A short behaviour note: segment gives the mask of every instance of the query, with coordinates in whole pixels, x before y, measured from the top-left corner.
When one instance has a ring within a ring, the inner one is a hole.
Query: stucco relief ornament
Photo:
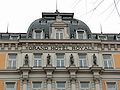
[[[70,66],[74,66],[75,65],[74,62],[74,58],[72,54],[70,56]]]

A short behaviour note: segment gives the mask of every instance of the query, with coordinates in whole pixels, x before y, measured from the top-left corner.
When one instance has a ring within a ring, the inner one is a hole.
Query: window
[[[33,35],[34,37],[32,38],[39,39],[43,39],[43,30],[36,29],[33,31]]]
[[[76,38],[79,39],[86,39],[85,34],[86,33],[82,30],[77,30],[76,34]]]
[[[116,86],[116,82],[107,82],[107,90],[117,90]]]
[[[41,32],[36,32],[36,39],[41,39]]]
[[[8,68],[11,69],[15,69],[16,67],[16,58],[17,54],[8,54]]]
[[[41,84],[43,83],[39,82],[32,82],[32,87],[33,89],[31,90],[41,90]]]
[[[104,35],[99,35],[99,39],[102,40],[107,40],[107,37]]]
[[[16,90],[15,83],[16,82],[6,82],[6,89],[4,90]]]
[[[41,66],[42,65],[41,54],[39,53],[35,53],[34,56],[34,66],[37,67]]]
[[[10,39],[15,40],[19,39],[18,35],[12,35],[10,38]]]
[[[63,39],[63,35],[64,37],[63,33],[63,29],[56,29],[56,39]]]
[[[56,55],[57,59],[57,67],[64,67],[64,54],[56,54],[57,56]]]
[[[87,68],[87,61],[86,54],[79,54],[79,62],[80,68]]]
[[[89,82],[80,82],[80,90],[90,90],[90,86]]]
[[[65,90],[65,82],[57,82],[57,90]]]
[[[104,64],[104,68],[108,69],[112,69],[113,67],[112,62],[112,58],[111,54],[104,54],[103,57]]]

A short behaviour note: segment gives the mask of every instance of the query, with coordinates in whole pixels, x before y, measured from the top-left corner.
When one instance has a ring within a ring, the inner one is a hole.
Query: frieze
[[[53,45],[54,44],[49,45],[45,44],[47,45],[31,45],[29,46],[28,44],[28,50],[60,50],[58,51],[66,50],[70,50],[74,51],[79,50],[92,50],[92,48],[90,44],[74,44],[70,45],[66,44],[68,45],[63,44],[65,45],[59,44],[55,45],[57,44]]]

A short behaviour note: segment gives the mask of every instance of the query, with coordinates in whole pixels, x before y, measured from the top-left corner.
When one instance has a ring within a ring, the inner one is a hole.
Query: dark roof
[[[46,12],[43,12],[42,14],[42,18],[36,20],[32,22],[28,29],[28,33],[27,31],[28,35],[26,36],[31,37],[32,37],[32,31],[35,29],[40,29],[44,30],[45,33],[49,33],[49,28],[52,23],[55,22],[56,18],[56,16],[61,16],[63,21],[68,24],[68,25],[70,32],[75,32],[75,30],[82,29],[86,31],[87,33],[91,33],[90,29],[89,28],[85,23],[80,20],[76,19],[73,18],[74,14],[75,13],[67,13],[53,12],[55,13],[49,12],[50,13]]]

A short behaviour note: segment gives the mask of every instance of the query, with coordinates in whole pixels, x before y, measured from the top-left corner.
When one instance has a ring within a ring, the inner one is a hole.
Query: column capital
[[[48,78],[52,78],[52,75],[55,69],[55,67],[50,67],[52,66],[48,67],[43,67],[43,68],[46,73],[46,77]]]
[[[74,66],[69,66],[71,67],[67,67],[68,72],[70,73],[70,78],[76,78],[76,72],[77,72],[79,68]]]
[[[98,67],[98,65],[92,65],[94,66],[90,67],[90,69],[93,75],[93,80],[95,83],[99,83],[101,78],[100,76],[101,74],[104,70],[102,67]]]
[[[22,77],[21,77],[23,81],[26,80],[28,81],[29,77],[29,76],[30,71],[31,73],[32,67],[20,67],[19,69],[19,73],[20,72]]]

